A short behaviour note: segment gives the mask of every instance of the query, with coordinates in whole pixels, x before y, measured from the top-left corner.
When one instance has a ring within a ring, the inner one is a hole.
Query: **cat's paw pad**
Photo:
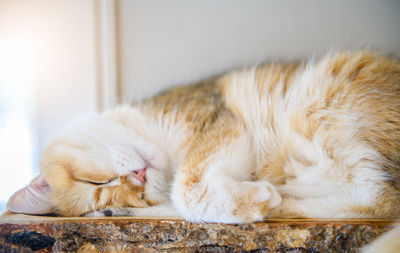
[[[91,212],[86,214],[85,217],[102,217],[121,216],[133,216],[132,208],[121,208],[117,209],[113,208],[106,208],[104,209],[97,210],[93,212]]]
[[[109,209],[106,209],[102,211],[103,215],[107,217],[114,216],[114,215],[113,211]]]

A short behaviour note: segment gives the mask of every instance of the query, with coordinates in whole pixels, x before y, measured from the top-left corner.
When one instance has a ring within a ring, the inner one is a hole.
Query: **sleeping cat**
[[[51,143],[43,152],[40,175],[28,186],[15,193],[8,203],[8,209],[15,212],[34,214],[55,212],[63,216],[126,216],[180,216],[190,221],[237,223],[259,221],[266,217],[377,218],[394,218],[400,216],[400,119],[400,62],[368,52],[344,53],[327,56],[316,62],[285,64],[271,64],[229,73],[217,78],[189,86],[173,88],[154,97],[132,105],[123,105],[69,128]]]

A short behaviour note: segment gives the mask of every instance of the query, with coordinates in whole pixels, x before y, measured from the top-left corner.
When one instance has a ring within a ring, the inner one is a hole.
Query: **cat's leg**
[[[388,182],[388,178],[384,168],[391,167],[390,162],[383,167],[385,160],[376,150],[356,140],[348,141],[351,145],[344,148],[339,145],[333,146],[329,154],[318,139],[311,142],[299,142],[299,139],[292,138],[292,144],[298,142],[295,147],[286,146],[286,155],[291,158],[285,161],[285,166],[282,171],[285,178],[284,182],[278,186],[278,190],[284,197],[279,207],[269,213],[270,217],[289,218],[309,217],[316,218],[381,218],[396,217],[396,201],[397,197]]]
[[[143,208],[132,208],[128,207],[120,208],[106,208],[94,211],[89,213],[84,216],[88,217],[94,217],[115,216],[119,216],[154,217],[174,217],[178,218],[182,216],[179,213],[175,208],[175,207],[170,204],[163,204],[159,205]]]
[[[229,136],[218,134],[214,136],[207,136],[196,142],[194,146],[187,154],[181,167],[175,177],[172,190],[171,198],[175,206],[187,220],[194,221],[220,222],[231,223],[241,223],[262,220],[267,214],[269,209],[276,207],[280,204],[281,198],[274,186],[267,181],[252,181],[252,174],[256,165],[251,143],[246,135],[243,132],[241,135]]]

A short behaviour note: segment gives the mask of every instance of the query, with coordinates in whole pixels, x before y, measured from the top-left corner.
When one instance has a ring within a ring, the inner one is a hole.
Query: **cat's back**
[[[288,127],[309,139],[320,129],[330,127],[337,122],[336,126],[357,123],[363,121],[364,125],[360,125],[365,136],[373,136],[382,131],[393,134],[398,133],[400,106],[400,64],[393,60],[368,52],[343,53],[329,55],[316,62],[311,61],[302,63],[276,64],[267,64],[259,67],[230,72],[220,77],[211,79],[191,85],[173,88],[141,103],[145,111],[182,121],[196,131],[207,129],[220,119],[239,121],[248,130],[258,135],[257,131],[262,131],[266,128],[276,129],[275,134],[286,132]],[[400,137],[394,136],[397,141]]]
[[[341,53],[324,59],[314,66],[305,71],[300,87],[305,86],[308,91],[303,101],[305,106],[301,107],[307,116],[301,120],[309,123],[309,131],[329,135],[343,136],[347,135],[354,140],[365,143],[377,150],[387,161],[391,161],[391,175],[396,174],[399,181],[400,155],[400,63],[395,60],[369,52],[358,52],[354,53]],[[298,132],[312,136],[307,130],[297,127]]]
[[[185,128],[190,130],[190,132],[195,134],[203,131],[207,131],[214,126],[216,122],[225,120],[228,121],[232,120],[232,115],[229,109],[227,108],[224,100],[222,87],[220,84],[219,78],[210,78],[210,79],[190,85],[174,87],[140,103],[140,107],[146,114],[161,118],[175,124],[185,125]]]
[[[266,64],[259,67],[246,69],[229,73],[218,80],[222,85],[224,92],[224,98],[229,108],[245,118],[251,114],[250,107],[256,112],[255,116],[264,116],[262,112],[267,111],[269,115],[271,111],[284,109],[288,111],[308,107],[314,110],[329,109],[343,104],[361,105],[360,101],[372,99],[365,104],[370,104],[388,96],[390,97],[389,104],[397,104],[393,101],[399,99],[400,89],[400,64],[396,61],[386,57],[377,55],[376,53],[359,51],[354,53],[346,52],[328,55],[318,61],[310,60],[306,62],[285,64],[281,63]]]

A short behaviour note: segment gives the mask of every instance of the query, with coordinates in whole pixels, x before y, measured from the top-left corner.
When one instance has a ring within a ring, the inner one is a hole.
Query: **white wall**
[[[387,53],[395,52],[400,56],[400,0],[338,0],[334,1],[318,0],[289,1],[239,0],[208,0],[198,1],[176,0],[119,0],[119,49],[121,93],[123,100],[129,102],[133,99],[141,99],[169,86],[193,81],[240,66],[250,65],[267,60],[283,59],[288,60],[318,54],[331,48],[338,49],[369,47]]]
[[[34,56],[33,62],[34,68],[33,86],[35,91],[33,103],[38,140],[40,149],[62,129],[68,124],[78,118],[93,114],[97,111],[96,66],[96,59],[95,2],[91,0],[0,0],[0,40],[21,41],[30,45]]]
[[[101,73],[113,73],[112,66],[105,67],[108,72],[100,67],[105,62],[111,62],[104,52],[114,55],[112,42],[98,43],[108,38],[99,36],[99,5],[108,8],[109,18],[116,18],[117,33],[113,39],[117,41],[118,54],[119,92],[122,101],[129,102],[149,96],[172,85],[192,82],[233,68],[255,64],[267,60],[300,58],[325,51],[330,48],[355,48],[369,46],[374,49],[400,54],[400,0],[342,0],[332,1],[310,0],[299,1],[229,0],[208,0],[198,1],[174,0],[0,0],[0,39],[21,39],[31,43],[35,56],[34,82],[36,93],[35,107],[40,149],[61,129],[70,122],[98,111],[104,97],[99,90],[105,78]],[[111,32],[105,36],[111,39],[113,35],[113,22],[107,21]],[[117,17],[112,16],[114,3],[117,8]]]

